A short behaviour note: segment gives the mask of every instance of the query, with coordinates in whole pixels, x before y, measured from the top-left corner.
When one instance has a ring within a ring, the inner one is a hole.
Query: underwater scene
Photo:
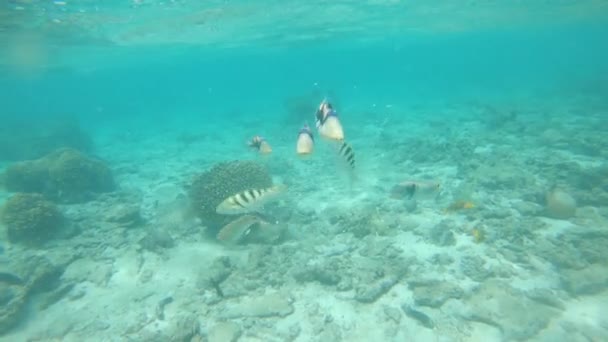
[[[509,1],[337,0],[333,1],[215,0],[5,0],[0,5],[0,341],[174,341],[178,342],[383,341],[543,341],[608,342],[608,2],[599,0]]]

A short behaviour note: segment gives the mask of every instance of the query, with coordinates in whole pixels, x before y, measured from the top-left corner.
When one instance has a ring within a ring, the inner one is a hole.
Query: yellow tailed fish
[[[472,202],[464,200],[459,200],[455,201],[451,204],[444,210],[447,214],[447,212],[452,212],[460,210],[468,209],[472,209],[476,207],[475,206]]]
[[[484,241],[485,239],[485,233],[483,229],[481,228],[473,228],[471,232],[473,239],[474,242],[476,243],[480,243]]]
[[[247,144],[251,147],[255,149],[261,154],[270,154],[272,151],[272,149],[268,142],[262,137],[258,135],[257,135],[252,138],[252,140]]]
[[[264,204],[276,198],[285,191],[287,187],[285,185],[279,184],[268,188],[260,189],[249,189],[230,196],[220,203],[216,208],[216,213],[221,214],[232,215],[248,213],[256,211],[262,208]]]

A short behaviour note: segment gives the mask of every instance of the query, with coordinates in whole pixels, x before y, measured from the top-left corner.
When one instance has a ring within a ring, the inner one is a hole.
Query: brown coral
[[[7,229],[7,236],[11,242],[31,244],[36,245],[41,244],[54,237],[63,224],[64,220],[63,216],[57,207],[39,194],[18,193],[13,196],[7,201],[2,209],[2,213],[1,218]]]
[[[254,188],[264,188],[272,186],[272,179],[266,168],[257,162],[249,161],[232,161],[219,163],[209,170],[200,174],[195,177],[190,189],[189,194],[194,211],[204,224],[216,231],[222,226],[235,219],[235,217],[217,214],[215,210],[218,204],[228,197],[244,190]]]
[[[74,149],[65,148],[55,151],[46,157],[48,164],[48,172],[51,183],[51,189],[53,197],[69,202],[81,202],[87,200],[94,193],[100,193],[112,191],[114,188],[114,183],[111,171],[103,162],[88,157]]]
[[[2,182],[6,190],[12,192],[35,192],[44,193],[48,184],[48,170],[44,164],[37,160],[25,161],[13,164],[8,167],[2,175]]]
[[[2,177],[4,185],[8,191],[15,192],[41,193],[49,198],[70,203],[87,201],[94,193],[108,192],[114,190],[114,181],[110,170],[103,162],[89,157],[74,149],[67,148],[57,150],[40,159],[15,163],[8,167]]]

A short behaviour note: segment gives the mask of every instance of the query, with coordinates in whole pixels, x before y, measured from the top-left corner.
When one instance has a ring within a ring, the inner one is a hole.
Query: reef
[[[65,266],[53,263],[48,259],[44,257],[33,255],[24,255],[12,261],[11,265],[23,280],[22,284],[13,284],[0,282],[0,336],[6,333],[19,324],[24,318],[24,313],[27,309],[30,298],[34,295],[39,295],[43,298],[50,293],[60,285],[59,278],[63,272]]]
[[[13,196],[7,201],[2,209],[1,220],[6,226],[8,239],[14,243],[23,243],[33,245],[39,245],[44,243],[55,236],[63,224],[64,220],[63,216],[57,207],[39,194],[18,193]]]
[[[217,164],[209,170],[195,176],[193,181],[189,190],[189,196],[194,210],[196,214],[201,220],[211,231],[215,232],[224,225],[235,219],[235,216],[221,215],[216,213],[216,206],[228,197],[244,190],[255,188],[265,188],[272,185],[272,179],[269,173],[265,167],[257,162],[249,161],[230,161]]]
[[[91,151],[93,147],[92,139],[81,128],[76,120],[64,117],[59,119],[55,118],[53,120],[36,118],[16,118],[3,121],[0,127],[0,161],[18,161],[35,159],[40,158],[58,148],[73,148],[85,152]],[[19,135],[14,133],[19,131]]]
[[[114,190],[115,186],[111,170],[101,161],[90,157],[74,149],[64,148],[54,151],[39,159],[14,163],[7,168],[2,176],[4,186],[8,191],[15,192],[40,193],[51,199],[64,203],[78,203],[88,201],[97,193],[109,192]]]

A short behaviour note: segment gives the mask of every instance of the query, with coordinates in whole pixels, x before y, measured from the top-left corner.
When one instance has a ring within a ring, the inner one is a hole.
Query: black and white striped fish
[[[227,198],[216,207],[216,212],[219,214],[232,215],[248,213],[256,211],[262,208],[264,204],[276,198],[285,191],[287,187],[285,185],[279,184],[268,188],[260,189],[251,189],[240,192]]]
[[[338,150],[338,153],[343,160],[347,163],[351,170],[355,170],[356,163],[354,150],[353,150],[352,146],[345,141],[342,141],[342,142]]]

